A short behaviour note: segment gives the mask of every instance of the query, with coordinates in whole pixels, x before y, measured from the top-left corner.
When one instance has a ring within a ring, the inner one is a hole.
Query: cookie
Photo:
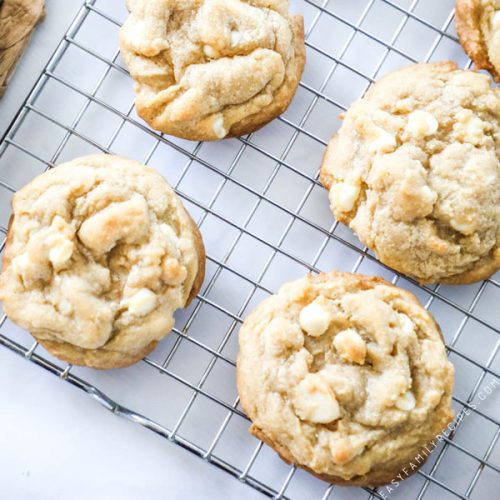
[[[21,57],[29,42],[32,34],[36,26],[43,18],[45,14],[45,0],[0,0],[0,98],[5,91],[10,78],[15,69],[17,63]]]
[[[31,333],[52,354],[69,363],[103,369],[127,366],[147,355],[174,326],[173,311],[187,305],[198,292],[204,277],[205,255],[201,237],[196,225],[184,208],[180,200],[164,179],[152,169],[132,160],[108,155],[95,155],[77,159],[43,173],[15,194],[0,280],[0,295],[4,311],[10,319]]]
[[[188,0],[181,2],[174,0],[128,0],[127,4],[130,14],[123,26],[120,35],[121,54],[136,84],[136,106],[139,115],[154,128],[165,133],[192,140],[214,140],[248,134],[258,129],[285,111],[297,89],[305,62],[303,17],[288,14],[288,0]]]
[[[302,467],[320,478],[337,484],[374,486],[388,483],[405,468],[410,473],[423,463],[428,453],[424,450],[454,417],[450,404],[455,369],[448,360],[438,325],[412,294],[379,278],[347,273],[333,273],[303,278],[283,286],[277,294],[263,301],[245,321],[240,331],[237,370],[238,391],[243,409],[252,421],[251,432],[277,451],[284,460]]]
[[[478,69],[487,69],[498,83],[500,79],[500,0],[457,0],[456,7],[456,29],[461,43],[465,51],[475,64]]]
[[[364,244],[375,252],[378,259],[401,273],[412,276],[422,283],[442,282],[451,284],[468,283],[487,278],[500,268],[500,170],[498,153],[500,146],[500,89],[492,88],[488,76],[472,71],[459,70],[452,62],[413,65],[385,76],[345,113],[343,124],[328,146],[321,168],[321,180],[329,192],[331,207],[337,219],[352,228]]]

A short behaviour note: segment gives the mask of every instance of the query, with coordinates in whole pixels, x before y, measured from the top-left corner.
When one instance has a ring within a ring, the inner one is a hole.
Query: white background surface
[[[79,391],[5,349],[0,348],[0,498],[4,500],[57,500],[61,499],[82,500],[156,498],[176,499],[223,498],[251,499],[261,497],[258,493],[185,451],[148,431],[112,415]],[[0,104],[0,136],[4,133],[81,4],[80,0],[47,0],[47,16],[36,32]]]
[[[246,499],[259,499],[259,494],[243,484],[142,427],[113,416],[83,393],[9,351],[0,347],[0,497],[4,500],[61,500],[167,499],[233,498]]]

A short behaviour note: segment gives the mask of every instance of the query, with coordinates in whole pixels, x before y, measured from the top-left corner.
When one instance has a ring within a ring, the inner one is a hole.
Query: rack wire
[[[296,96],[288,112],[259,132],[241,138],[215,143],[196,143],[165,136],[149,128],[137,117],[133,103],[132,83],[116,49],[118,30],[126,15],[122,0],[87,0],[83,5],[0,144],[0,230],[5,241],[12,193],[36,175],[58,163],[91,152],[107,152],[126,155],[157,168],[170,181],[200,226],[207,248],[207,277],[199,296],[189,308],[176,314],[176,328],[145,361],[125,370],[102,372],[67,365],[55,359],[4,316],[0,321],[0,344],[84,391],[109,410],[154,431],[269,496],[284,498],[493,498],[500,474],[500,399],[494,391],[499,383],[499,275],[468,287],[422,287],[379,263],[344,226],[337,224],[329,211],[326,193],[318,181],[318,169],[325,144],[341,122],[335,117],[361,96],[375,79],[395,68],[418,61],[453,59],[465,68],[471,66],[455,37],[453,0],[292,0],[290,10],[304,14],[308,63]],[[442,325],[449,355],[456,368],[456,385],[453,400],[456,412],[468,413],[432,454],[423,469],[394,489],[349,489],[331,486],[283,462],[268,448],[247,433],[249,423],[239,405],[234,379],[237,335],[242,319],[261,299],[276,291],[283,282],[331,268],[380,275],[416,294]]]

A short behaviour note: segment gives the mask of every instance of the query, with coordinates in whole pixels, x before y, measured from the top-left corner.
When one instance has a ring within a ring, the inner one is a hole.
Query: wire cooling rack
[[[279,498],[493,498],[497,495],[500,467],[499,377],[500,281],[498,276],[467,287],[421,287],[380,264],[343,225],[338,225],[329,211],[327,195],[318,182],[318,170],[325,145],[339,125],[338,115],[382,74],[413,62],[450,58],[467,68],[469,63],[454,34],[453,0],[292,0],[291,10],[305,15],[307,64],[298,92],[288,112],[260,131],[242,138],[213,143],[195,143],[164,136],[148,128],[135,114],[131,81],[121,61],[117,47],[118,30],[126,15],[123,0],[86,1],[0,144],[0,230],[5,237],[13,192],[35,176],[56,164],[84,154],[103,151],[129,156],[156,168],[172,183],[201,228],[207,249],[207,276],[201,292],[191,307],[176,314],[176,328],[145,361],[127,369],[102,372],[61,364],[4,316],[0,323],[0,344],[81,389],[111,411],[148,428],[192,452],[267,495]],[[249,424],[238,403],[235,380],[238,329],[244,316],[261,300],[278,289],[282,283],[315,271],[335,269],[379,275],[415,293],[441,324],[457,377],[453,401],[457,413],[466,411],[455,431],[446,436],[419,473],[390,490],[333,487],[283,463],[275,453],[247,433]]]

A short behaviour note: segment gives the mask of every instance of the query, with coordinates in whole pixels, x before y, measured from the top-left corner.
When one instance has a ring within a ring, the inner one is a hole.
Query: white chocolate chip
[[[172,227],[168,224],[162,223],[159,227],[163,234],[168,238],[170,242],[174,243],[176,246],[178,243],[178,239],[177,235]]]
[[[50,228],[47,229],[45,240],[45,250],[47,258],[53,265],[55,269],[61,269],[69,261],[74,251],[73,232],[65,220],[59,216],[55,216],[52,221]],[[35,256],[31,255],[32,260],[36,260]]]
[[[339,200],[340,205],[345,211],[349,211],[353,208],[358,197],[360,192],[360,187],[356,185],[348,184],[344,184],[340,193]]]
[[[453,129],[458,139],[464,142],[470,143],[474,145],[479,145],[484,142],[485,126],[486,125],[481,119],[474,115],[472,111],[467,109],[465,109],[456,114],[457,121],[454,125]]]
[[[368,145],[370,152],[375,153],[387,153],[392,152],[396,148],[397,144],[395,137],[382,129],[379,129],[377,133]]]
[[[366,355],[366,343],[356,330],[352,329],[348,329],[338,333],[334,338],[333,343],[340,356],[347,361],[354,362],[360,364],[364,364]]]
[[[424,202],[433,205],[436,201],[438,197],[437,193],[430,188],[430,187],[426,185],[421,187],[420,192],[420,196]]]
[[[466,123],[472,118],[473,114],[474,113],[470,110],[468,109],[464,109],[457,113],[456,118],[457,122],[465,124]]]
[[[422,110],[418,110],[411,113],[408,117],[408,123],[406,129],[411,136],[418,137],[425,137],[429,136],[433,134],[438,130],[439,124],[435,117],[430,113]]]
[[[62,314],[67,316],[71,314],[73,311],[73,307],[69,301],[63,298],[62,298],[59,303],[59,309]]]
[[[414,409],[416,405],[416,401],[415,397],[411,391],[406,391],[405,393],[396,400],[395,405],[397,408],[403,411],[410,411]]]
[[[473,117],[468,123],[466,129],[466,134],[465,139],[469,142],[473,144],[478,145],[483,141],[484,137],[484,124],[482,120],[477,117]]]
[[[212,126],[213,130],[217,137],[221,139],[225,137],[227,135],[228,131],[224,126],[224,119],[222,114],[219,114],[215,119],[213,122]]]
[[[401,326],[401,329],[404,334],[409,335],[414,332],[415,328],[415,325],[411,320],[406,314],[398,314]]]
[[[340,438],[334,435],[330,436],[330,450],[332,457],[333,462],[336,464],[341,465],[345,464],[349,462],[363,451],[364,447],[361,445],[356,448],[350,440],[342,437]]]
[[[360,189],[359,185],[355,185],[350,183],[345,182],[341,182],[334,185],[331,190],[329,195],[331,203],[335,208],[339,208],[343,211],[347,212],[351,211],[354,207],[357,199],[360,193]]]
[[[333,318],[333,312],[328,307],[328,303],[320,297],[316,299],[301,310],[299,317],[299,323],[302,329],[309,335],[315,337],[322,335],[326,332]]]
[[[497,10],[492,17],[492,25],[494,29],[500,29],[500,11]]]
[[[161,266],[162,272],[162,280],[168,285],[173,286],[178,285],[183,282],[186,278],[187,272],[186,268],[180,265],[179,260],[171,257],[167,257],[163,259]]]
[[[74,243],[68,239],[62,238],[58,238],[58,240],[50,250],[48,256],[51,263],[57,268],[64,266],[70,259],[73,253],[74,247]]]
[[[238,45],[242,41],[243,37],[241,32],[237,31],[231,31],[230,37],[231,45],[232,46],[234,47]]]
[[[30,259],[28,253],[24,253],[14,258],[11,263],[13,271],[18,275],[22,275],[27,268],[29,267],[30,263]]]
[[[204,45],[203,47],[203,51],[205,55],[209,58],[214,59],[218,57],[218,51],[211,46],[209,45]]]
[[[181,254],[179,247],[180,246],[180,242],[178,237],[174,230],[170,225],[166,224],[160,224],[160,230],[164,237],[165,238],[168,250],[168,256],[174,258],[179,258]]]
[[[157,298],[155,294],[150,290],[146,288],[143,288],[139,290],[127,300],[128,309],[129,313],[135,316],[142,316],[146,315],[152,311],[156,306],[157,302]]]
[[[323,378],[316,374],[308,374],[299,384],[296,389],[295,397],[293,400],[293,404],[296,414],[303,420],[318,423],[328,423],[339,419],[341,415],[340,408],[335,396]]]
[[[413,106],[413,98],[408,97],[410,98],[405,98],[400,100],[395,103],[395,110],[402,113],[410,113]]]

